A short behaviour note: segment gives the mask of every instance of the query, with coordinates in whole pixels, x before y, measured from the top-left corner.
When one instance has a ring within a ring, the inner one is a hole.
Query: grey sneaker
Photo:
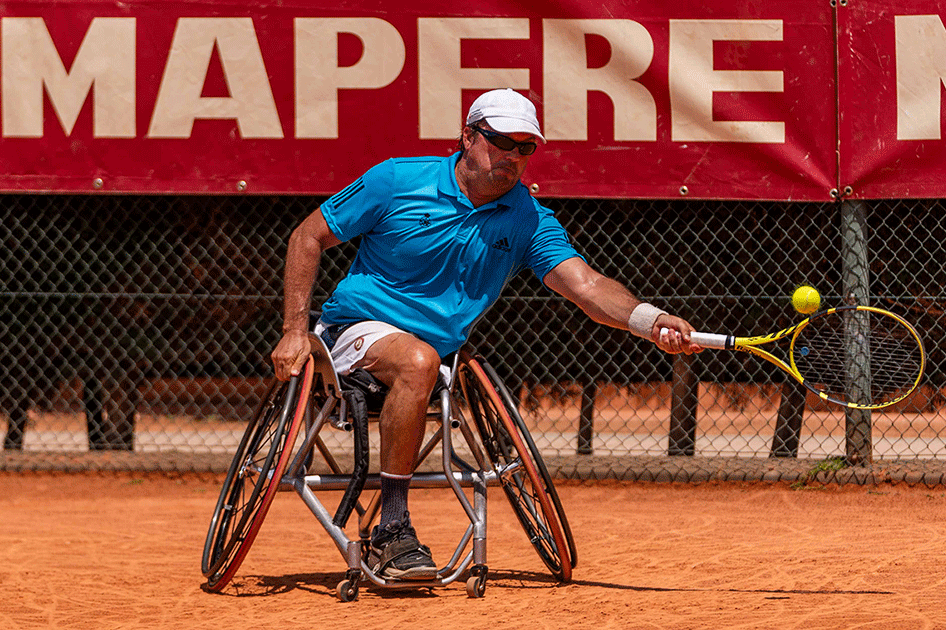
[[[408,580],[431,580],[437,577],[438,569],[432,558],[430,549],[418,541],[415,530],[411,525],[409,515],[406,511],[403,519],[389,523],[383,528],[375,526],[371,534],[371,542],[369,552],[368,565],[377,576],[387,579]]]

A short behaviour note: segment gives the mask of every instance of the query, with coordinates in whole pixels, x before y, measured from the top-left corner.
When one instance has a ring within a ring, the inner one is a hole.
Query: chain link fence
[[[650,344],[596,324],[529,274],[519,275],[477,327],[469,343],[495,366],[521,402],[521,411],[553,471],[565,477],[699,481],[711,479],[772,479],[796,482],[901,479],[917,483],[942,484],[946,460],[942,362],[946,275],[946,216],[940,201],[845,202],[818,204],[696,201],[584,200],[547,200],[591,265],[627,284],[640,297],[684,317],[705,331],[752,335],[783,328],[799,319],[790,306],[790,293],[802,282],[817,287],[827,307],[853,300],[893,310],[918,326],[929,355],[922,391],[893,410],[869,414],[869,439],[852,445],[849,412],[818,405],[775,369],[751,355],[706,351],[693,357],[663,355]],[[283,256],[290,232],[322,199],[287,197],[3,196],[0,261],[0,417],[7,419],[0,470],[156,470],[180,472],[225,470],[245,424],[272,376],[267,356],[280,335]],[[315,300],[320,303],[343,276],[358,243],[348,243],[326,253]]]

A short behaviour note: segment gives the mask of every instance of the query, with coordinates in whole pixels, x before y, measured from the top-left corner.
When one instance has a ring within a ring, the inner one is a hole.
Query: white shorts
[[[411,334],[392,325],[378,321],[370,320],[353,324],[342,332],[331,350],[331,354],[336,371],[340,375],[348,375],[358,362],[362,360],[370,347],[378,341],[391,334]],[[449,366],[441,365],[440,371],[449,386],[451,371]],[[321,337],[326,328],[319,319],[313,330],[314,334]]]

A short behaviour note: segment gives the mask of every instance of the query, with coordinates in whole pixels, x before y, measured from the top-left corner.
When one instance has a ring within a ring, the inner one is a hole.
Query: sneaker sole
[[[417,567],[404,570],[400,570],[390,567],[382,574],[378,574],[381,578],[407,581],[424,580],[431,580],[438,577],[438,569],[435,567]]]

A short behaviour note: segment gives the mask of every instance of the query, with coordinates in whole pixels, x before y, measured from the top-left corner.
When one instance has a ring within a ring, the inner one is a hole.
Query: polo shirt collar
[[[472,203],[460,189],[456,179],[455,168],[460,158],[460,151],[443,160],[441,164],[438,183],[438,189],[441,194],[455,198],[461,203],[472,209]],[[518,197],[525,188],[520,181],[511,190],[499,198],[475,209],[479,210],[502,206],[507,207],[513,207]]]

